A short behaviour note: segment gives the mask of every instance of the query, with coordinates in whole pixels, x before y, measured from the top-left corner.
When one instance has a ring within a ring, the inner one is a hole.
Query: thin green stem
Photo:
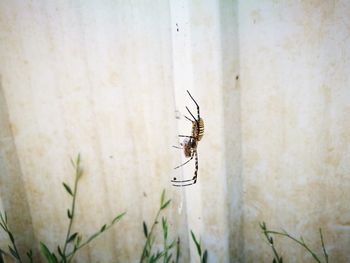
[[[18,261],[21,263],[22,261],[22,260],[19,253],[15,243],[13,240],[12,244],[18,258]]]
[[[168,240],[164,239],[164,257],[163,262],[166,263],[167,262],[168,254],[167,241]]]
[[[164,252],[164,256],[163,263],[167,263],[168,254],[167,239],[168,228],[167,221],[163,216],[162,220],[163,232],[163,240]]]
[[[99,236],[99,235],[103,233],[103,232],[98,231],[100,232],[98,232],[94,234],[84,242],[80,244],[80,245],[76,247],[75,251],[74,250],[69,253],[68,253],[66,257],[69,258],[68,262],[70,262],[71,261],[73,257],[75,252],[76,251],[84,247],[88,244],[93,240]],[[112,224],[111,224],[105,228],[104,232],[106,231],[114,225]]]
[[[158,223],[158,219],[161,211],[161,207],[158,211],[154,221],[151,228],[150,232],[148,234],[145,245],[144,246],[140,261],[140,263],[142,263],[146,255],[146,251],[148,246],[150,246],[150,243],[152,236],[153,231],[155,227],[156,223]]]
[[[280,232],[267,230],[266,232],[270,234],[280,235],[283,236],[287,237],[292,240],[294,241],[306,249],[313,257],[317,262],[321,263],[320,259],[317,256],[305,243],[303,240],[301,241],[288,234],[287,232],[283,233]]]
[[[325,258],[326,263],[328,263],[328,254],[326,250],[323,237],[322,230],[321,228],[319,229],[321,241],[323,251]]]
[[[176,261],[174,262],[178,263],[179,262],[180,254],[180,237],[178,237],[176,245]]]
[[[5,211],[4,216],[4,218],[2,213],[0,213],[1,224],[0,224],[3,229],[8,235],[11,242],[13,246],[13,249],[16,255],[17,260],[21,263],[22,263],[22,260],[19,253],[15,242],[14,237],[9,228],[7,222],[7,215]]]
[[[281,262],[281,258],[278,253],[273,243],[273,242],[270,241],[270,237],[271,238],[268,234],[266,230],[263,231],[265,236],[268,241],[270,246],[272,249],[275,256],[275,258],[277,261],[279,263]]]
[[[70,218],[69,218],[70,220],[66,236],[65,242],[62,253],[63,253],[63,262],[67,262],[66,253],[68,242],[70,235],[73,222],[73,220],[75,212],[75,208],[77,191],[78,181],[80,176],[81,170],[79,164],[79,163],[77,160],[76,167],[75,166],[76,170],[74,185],[73,196]]]
[[[262,229],[265,236],[269,244],[273,251],[274,255],[274,259],[276,259],[278,263],[282,263],[282,257],[279,256],[273,242],[273,238],[267,233],[267,227],[265,222],[261,222],[263,223],[260,223],[260,228]]]

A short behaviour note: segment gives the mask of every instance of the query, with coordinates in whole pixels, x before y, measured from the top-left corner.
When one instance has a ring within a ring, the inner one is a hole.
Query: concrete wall
[[[350,262],[349,233],[350,167],[350,88],[349,74],[350,70],[350,21],[348,15],[350,8],[349,1],[282,1],[239,1],[239,34],[241,86],[243,175],[244,185],[244,220],[245,254],[247,262],[270,262],[271,254],[262,253],[267,246],[259,235],[257,222],[264,220],[274,229],[283,228],[298,237],[302,235],[312,248],[321,254],[321,248],[317,228],[323,228],[331,262]],[[311,257],[300,248],[289,241],[283,242],[280,237],[277,242],[287,262],[312,262]]]
[[[201,237],[203,244],[209,251],[209,262],[272,262],[272,254],[258,227],[259,222],[265,221],[274,229],[283,228],[297,236],[302,234],[307,242],[321,253],[317,228],[322,227],[332,262],[349,262],[349,195],[350,147],[350,110],[349,67],[350,5],[345,1],[205,1],[68,1],[52,2],[39,1],[0,1],[0,194],[2,207],[7,211],[21,250],[33,247],[42,240],[52,248],[64,239],[67,224],[66,213],[70,200],[61,185],[62,181],[73,182],[73,173],[69,159],[81,152],[84,175],[79,185],[77,219],[74,228],[88,235],[122,211],[127,211],[126,217],[111,230],[77,255],[76,262],[138,262],[143,244],[142,221],[151,222],[156,212],[161,191],[165,188],[173,201],[166,213],[170,221],[171,235],[181,237],[183,262],[197,262],[196,252],[189,235],[190,228]],[[186,105],[195,113],[195,106],[186,94],[186,89],[190,90],[200,105],[206,133],[199,145],[199,179],[196,185],[183,189],[170,186],[170,178],[192,178],[195,164],[186,165],[181,171],[172,169],[185,160],[180,152],[170,147],[178,142],[177,134],[189,134],[192,126],[183,116]],[[312,262],[310,256],[291,242],[279,238],[275,242],[287,262]],[[1,248],[7,244],[6,238],[1,235]]]

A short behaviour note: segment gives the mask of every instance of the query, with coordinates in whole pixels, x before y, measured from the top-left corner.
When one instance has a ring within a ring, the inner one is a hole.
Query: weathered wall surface
[[[185,1],[101,1],[83,1],[52,3],[45,1],[13,1],[9,3],[1,2],[1,40],[0,44],[1,64],[1,128],[1,199],[16,232],[27,227],[26,236],[18,244],[24,249],[35,245],[37,241],[45,241],[52,250],[64,238],[67,225],[66,212],[70,200],[61,185],[61,181],[73,182],[73,171],[69,159],[80,152],[85,173],[79,185],[77,218],[75,229],[87,234],[93,233],[116,214],[126,210],[128,214],[114,229],[97,240],[76,257],[78,262],[138,262],[143,245],[142,220],[149,222],[154,218],[162,188],[166,188],[173,203],[167,214],[171,223],[172,236],[179,235],[182,243],[182,261],[189,262],[189,228],[202,237],[204,244],[210,251],[210,261],[227,262],[238,241],[234,227],[229,227],[229,214],[237,218],[235,225],[239,225],[239,213],[234,212],[241,204],[230,196],[240,196],[233,174],[240,170],[228,169],[240,160],[233,158],[240,153],[233,146],[241,143],[235,136],[225,137],[225,122],[233,132],[239,134],[238,110],[227,110],[226,105],[239,109],[237,90],[231,88],[237,82],[231,77],[238,69],[236,28],[233,3],[208,2],[204,4]],[[182,117],[187,104],[195,114],[196,107],[186,94],[186,88],[191,91],[200,104],[208,131],[199,150],[200,167],[198,184],[186,190],[172,187],[169,180],[175,176],[193,177],[194,163],[181,170],[172,169],[181,162],[181,153],[170,147],[178,141],[177,134],[191,132],[190,123]],[[192,262],[198,256],[191,242]],[[222,41],[227,46],[227,50],[221,50]],[[1,244],[5,245],[7,241],[4,237]]]
[[[87,234],[92,233],[119,212],[127,211],[126,217],[110,231],[81,252],[76,258],[77,262],[138,262],[143,243],[142,221],[151,222],[156,212],[161,191],[164,187],[173,202],[166,214],[170,220],[172,236],[181,235],[183,262],[196,262],[196,252],[189,238],[190,228],[202,237],[203,245],[209,249],[209,262],[271,262],[272,255],[258,228],[258,222],[265,221],[275,229],[283,228],[298,236],[302,234],[312,247],[319,248],[318,228],[322,226],[332,262],[349,262],[349,220],[350,122],[349,56],[350,52],[350,5],[345,1],[280,2],[276,1],[82,1],[51,3],[41,0],[0,2],[0,191],[2,207],[8,211],[10,221],[22,250],[29,248],[41,240],[52,248],[64,239],[67,224],[66,211],[70,201],[61,185],[62,181],[73,182],[73,173],[69,159],[80,152],[85,173],[79,185],[77,219],[75,229]],[[170,147],[177,143],[177,134],[189,134],[191,126],[183,116],[186,105],[195,113],[196,107],[186,94],[186,89],[190,90],[200,105],[207,133],[199,145],[199,177],[197,185],[182,189],[172,187],[169,181],[174,177],[192,178],[194,163],[174,172],[173,168],[184,160],[179,151]],[[278,247],[288,262],[308,262],[312,259],[301,249],[287,241],[277,239]],[[1,236],[1,247],[6,246],[7,240]]]
[[[171,41],[169,4],[164,1],[148,3],[127,3],[123,1],[65,1],[61,2],[37,1],[14,1],[10,3],[0,2],[1,34],[0,52],[1,56],[2,95],[8,106],[1,105],[2,129],[7,129],[2,138],[1,157],[1,196],[3,201],[17,199],[16,204],[21,202],[13,193],[15,183],[21,199],[26,194],[26,203],[16,206],[4,201],[4,207],[8,210],[11,222],[16,218],[31,218],[21,222],[33,230],[30,236],[47,243],[53,250],[59,242],[63,242],[67,225],[66,210],[71,203],[62,186],[61,181],[73,183],[73,171],[69,160],[80,152],[85,173],[80,183],[77,204],[78,208],[75,229],[90,235],[122,211],[127,211],[127,216],[113,229],[98,239],[77,256],[78,262],[138,262],[144,240],[142,229],[142,221],[150,222],[154,217],[159,204],[161,189],[168,188],[168,196],[175,202],[167,214],[174,230],[172,235],[179,234],[182,242],[184,259],[188,259],[186,213],[178,214],[179,196],[169,183],[174,165],[180,161],[180,155],[170,148],[176,138],[171,60]]]
[[[349,16],[350,6],[348,1],[282,1],[239,1],[239,26],[241,85],[243,167],[244,189],[244,229],[246,262],[269,262],[271,255],[258,232],[258,221],[264,220],[275,229],[283,228],[298,237],[302,234],[313,249],[321,253],[318,228],[323,227],[331,262],[350,262],[349,248],[350,182],[350,78],[350,23]],[[287,262],[313,262],[304,251],[289,241],[283,242],[281,238],[277,240]]]

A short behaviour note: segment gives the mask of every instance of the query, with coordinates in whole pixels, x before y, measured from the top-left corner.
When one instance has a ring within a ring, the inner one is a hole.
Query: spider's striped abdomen
[[[198,121],[198,128],[197,126],[197,122],[193,122],[192,131],[192,136],[196,138],[197,141],[200,141],[202,138],[204,134],[204,122],[202,118],[201,117]]]

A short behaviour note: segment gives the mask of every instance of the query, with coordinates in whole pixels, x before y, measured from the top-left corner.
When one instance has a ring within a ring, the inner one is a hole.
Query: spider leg
[[[187,91],[187,92],[193,101],[196,105],[198,114],[198,119],[200,119],[200,110],[199,106],[192,96],[188,90]]]
[[[193,179],[183,180],[176,180],[174,179],[170,181],[173,183],[183,183],[192,182],[196,180],[192,178]],[[174,185],[177,186],[183,186],[181,185]]]
[[[192,117],[194,121],[199,121],[197,120],[196,119],[192,113],[186,105],[187,112],[188,111]]]
[[[184,137],[188,138],[195,139],[193,136],[183,135],[178,135],[178,137]]]
[[[173,186],[178,187],[183,187],[195,184],[196,182],[197,181],[189,180],[194,182],[186,184],[179,184],[177,185],[178,184],[173,184]]]
[[[195,168],[194,177],[192,179],[184,180],[176,180],[176,178],[170,181],[173,183],[177,183],[172,185],[178,187],[188,186],[196,183],[197,182],[198,166],[198,156],[197,151],[194,152],[195,158]],[[192,155],[191,160],[193,157]]]
[[[182,147],[174,146],[175,145],[171,146],[177,149],[184,149]]]
[[[192,122],[193,122],[190,118],[185,115],[183,115],[186,119]]]
[[[198,155],[197,150],[194,151],[195,157],[195,170],[194,174],[195,174],[193,178],[195,181],[194,183],[196,183],[198,171]]]
[[[175,169],[177,169],[183,166],[189,162],[193,159],[193,155],[192,154],[191,158],[182,164],[174,168]]]
[[[200,131],[199,124],[200,116],[199,111],[199,107],[197,107],[198,117],[198,118],[197,120],[186,105],[186,107],[187,111],[189,112],[196,123],[197,132],[199,135]]]

